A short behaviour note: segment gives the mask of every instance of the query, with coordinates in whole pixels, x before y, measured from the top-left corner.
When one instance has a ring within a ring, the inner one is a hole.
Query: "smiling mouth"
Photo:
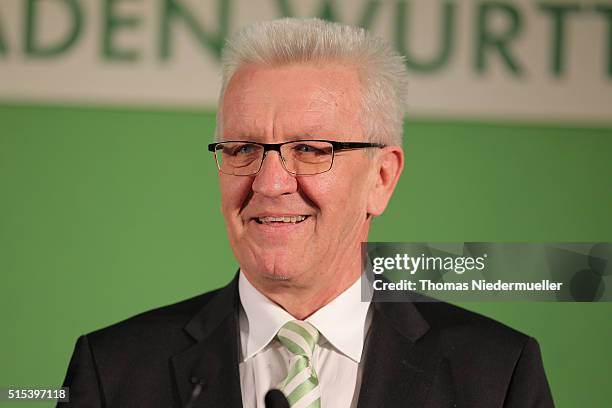
[[[297,224],[302,222],[308,218],[308,215],[298,215],[296,216],[286,216],[272,217],[274,216],[258,217],[254,218],[258,224]]]

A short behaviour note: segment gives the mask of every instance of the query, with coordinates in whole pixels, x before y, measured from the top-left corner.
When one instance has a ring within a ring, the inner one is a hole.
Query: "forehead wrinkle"
[[[333,113],[336,118],[338,114],[346,114],[348,119],[358,116],[357,109],[359,102],[358,95],[359,91],[354,92],[352,88],[339,88],[331,89],[325,86],[317,86],[316,90],[313,94],[314,99],[309,106],[321,109],[325,112],[329,113]],[[320,107],[316,104],[319,102],[322,103]]]
[[[340,90],[330,90],[327,86],[316,86],[315,90],[311,93],[312,99],[308,106],[309,110],[323,109],[327,112],[331,106],[334,110],[340,108],[343,104],[341,103],[345,92]]]
[[[233,95],[236,101],[226,108],[232,114],[222,116],[228,122],[224,128],[228,130],[232,137],[251,137],[256,135],[265,131],[266,126],[265,122],[266,118],[270,113],[270,96],[255,89],[246,87],[235,91]]]
[[[333,133],[337,133],[340,129],[335,129],[336,125],[341,124],[341,125],[348,124],[354,120],[358,115],[354,106],[355,102],[351,98],[352,93],[350,89],[331,89],[325,86],[317,86],[315,91],[311,94],[313,99],[308,105],[307,109],[303,112],[302,117],[306,123],[311,122],[315,122],[307,127],[308,131],[315,134],[327,130],[333,129]],[[353,132],[353,129],[346,129],[342,126],[343,130]]]
[[[227,115],[228,123],[224,126],[225,132],[225,136],[234,139],[248,137],[257,129],[257,125],[258,115],[257,115],[250,111],[241,109],[231,115]]]
[[[266,111],[266,108],[270,106],[270,96],[255,89],[246,88],[244,91],[238,93],[239,97],[237,102],[233,106],[239,112],[246,116],[252,116],[244,114],[247,112],[254,114],[261,114]]]
[[[276,117],[275,129],[283,139],[318,139],[339,136],[345,132],[352,133],[359,130],[354,129],[354,124],[350,123],[355,116],[355,112],[349,108],[339,109],[342,104],[337,102],[337,95],[333,92],[329,92],[324,88],[320,88],[323,92],[319,94],[315,100],[311,100],[305,108],[295,108],[286,106]]]
[[[274,124],[275,132],[279,137],[293,139],[298,139],[303,137],[310,138],[320,134],[326,123],[330,123],[329,120],[321,119],[325,112],[321,110],[299,109],[286,109],[282,112],[280,112],[276,115]]]

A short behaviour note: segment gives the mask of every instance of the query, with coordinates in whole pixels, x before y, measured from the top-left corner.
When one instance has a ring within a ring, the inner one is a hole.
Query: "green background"
[[[205,147],[213,132],[214,116],[211,112],[0,105],[0,289],[0,386],[61,385],[77,336],[154,307],[177,301],[226,284],[238,268],[225,237],[214,164]],[[385,215],[375,220],[371,235],[372,241],[546,241],[612,241],[612,128],[552,126],[408,119],[406,126],[407,165],[395,195]],[[612,402],[612,303],[591,304],[565,303],[470,303],[463,306],[490,316],[539,339],[546,369],[558,407],[605,407]],[[47,404],[18,404],[41,407]]]

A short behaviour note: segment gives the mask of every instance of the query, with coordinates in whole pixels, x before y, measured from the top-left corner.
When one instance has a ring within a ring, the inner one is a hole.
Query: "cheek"
[[[337,181],[333,177],[329,177],[327,173],[322,174],[310,177],[303,177],[298,179],[299,186],[308,199],[314,203],[319,209],[324,209],[325,203],[329,201],[330,197],[334,197],[334,191],[337,187]]]
[[[245,177],[239,177],[224,175],[220,175],[220,183],[219,181],[220,188],[222,212],[226,217],[234,214],[241,209],[242,206],[248,196],[252,182],[251,178]]]
[[[347,221],[347,218],[357,219],[361,218],[362,213],[365,214],[366,202],[365,185],[364,180],[366,175],[356,171],[351,174],[346,174],[342,175],[330,173],[325,173],[321,175],[316,179],[312,178],[304,179],[301,184],[302,190],[308,199],[313,202],[320,212],[321,220],[324,225],[328,225],[337,224],[341,220]],[[344,225],[354,225],[354,223],[341,223]]]

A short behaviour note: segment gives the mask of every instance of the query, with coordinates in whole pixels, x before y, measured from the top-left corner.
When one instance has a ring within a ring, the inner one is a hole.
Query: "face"
[[[269,151],[258,174],[254,176],[235,176],[219,173],[223,213],[231,246],[243,271],[251,281],[287,281],[305,285],[314,279],[330,279],[359,264],[360,243],[366,240],[369,226],[368,204],[377,177],[371,165],[372,158],[363,149],[336,152],[332,169],[325,173],[308,176],[293,176],[284,169],[277,151]],[[358,76],[354,69],[342,65],[265,67],[256,65],[247,65],[236,72],[227,87],[222,106],[221,140],[239,140],[274,143],[300,139],[322,139],[342,141],[366,141],[360,119],[360,89]],[[295,222],[267,222],[266,217],[287,217]]]

